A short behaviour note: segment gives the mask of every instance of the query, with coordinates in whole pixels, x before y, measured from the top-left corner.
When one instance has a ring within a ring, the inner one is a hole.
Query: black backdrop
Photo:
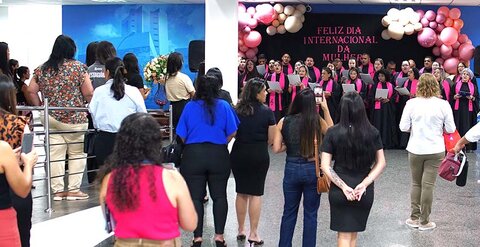
[[[280,60],[282,54],[289,53],[292,59],[291,61],[292,65],[298,60],[304,60],[308,56],[312,56],[315,60],[316,66],[323,67],[336,56],[340,56],[344,66],[347,67],[347,58],[359,54],[366,52],[371,54],[372,64],[375,58],[382,58],[386,64],[388,61],[392,60],[396,62],[398,72],[400,69],[401,61],[410,59],[414,59],[418,68],[423,68],[423,58],[428,55],[432,56],[431,48],[423,48],[418,43],[416,34],[408,36],[404,35],[401,41],[393,40],[382,40],[381,35],[384,28],[381,23],[382,15],[362,14],[335,14],[305,13],[305,21],[301,30],[296,33],[277,34],[273,36],[267,35],[265,26],[260,26],[255,29],[262,34],[262,41],[259,47],[259,53],[264,53],[268,59]],[[334,37],[337,41],[346,38],[347,44],[337,44],[333,41]],[[343,47],[339,50],[344,50],[348,46],[350,53],[338,52],[339,45]],[[372,43],[350,43],[362,39]],[[310,45],[304,43],[310,41]],[[327,42],[329,38],[331,43]]]

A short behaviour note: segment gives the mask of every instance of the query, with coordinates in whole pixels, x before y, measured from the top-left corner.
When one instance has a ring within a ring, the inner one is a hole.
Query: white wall
[[[237,31],[238,22],[237,1],[229,0],[207,0],[205,7],[206,12],[205,35],[205,63],[206,69],[213,67],[218,67],[222,72],[224,84],[223,88],[230,92],[234,103],[236,103],[237,97],[237,85],[238,81],[237,70],[237,59],[238,29]]]
[[[10,57],[18,60],[21,66],[29,66],[31,73],[37,67],[48,59],[52,49],[56,37],[62,33],[62,9],[61,5],[18,5],[16,6],[0,7],[0,41],[8,42],[10,51]]]

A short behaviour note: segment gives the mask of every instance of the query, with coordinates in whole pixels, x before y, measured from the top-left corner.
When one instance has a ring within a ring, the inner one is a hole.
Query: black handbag
[[[182,156],[183,147],[183,143],[178,143],[176,135],[175,135],[172,142],[168,145],[162,148],[163,158],[163,162],[166,163],[174,163],[176,168],[180,167]]]
[[[89,131],[84,134],[84,147],[83,151],[88,155],[94,155],[94,147],[95,139],[97,134],[97,130],[93,130],[95,131]]]
[[[466,160],[465,163],[461,172],[456,178],[456,185],[462,187],[466,185],[468,172],[468,160]],[[465,158],[466,159],[466,155]]]

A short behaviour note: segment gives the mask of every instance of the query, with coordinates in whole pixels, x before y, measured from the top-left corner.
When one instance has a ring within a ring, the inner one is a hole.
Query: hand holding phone
[[[320,104],[323,100],[323,89],[320,87],[318,86],[314,88],[315,99],[317,104]]]
[[[23,153],[27,154],[31,152],[33,148],[34,134],[35,133],[24,133],[22,138],[21,147],[21,153]]]

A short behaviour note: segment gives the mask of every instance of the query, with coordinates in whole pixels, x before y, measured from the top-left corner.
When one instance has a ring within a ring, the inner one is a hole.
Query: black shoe
[[[245,241],[246,239],[246,235],[244,234],[240,234],[236,236],[238,242],[239,241]]]
[[[192,243],[191,247],[201,247],[202,243],[202,241],[197,241],[193,240]]]
[[[262,246],[264,245],[264,241],[263,240],[257,241],[248,239],[248,241],[250,244],[250,246]]]
[[[215,240],[216,247],[227,247],[225,240],[221,241],[219,240]]]

